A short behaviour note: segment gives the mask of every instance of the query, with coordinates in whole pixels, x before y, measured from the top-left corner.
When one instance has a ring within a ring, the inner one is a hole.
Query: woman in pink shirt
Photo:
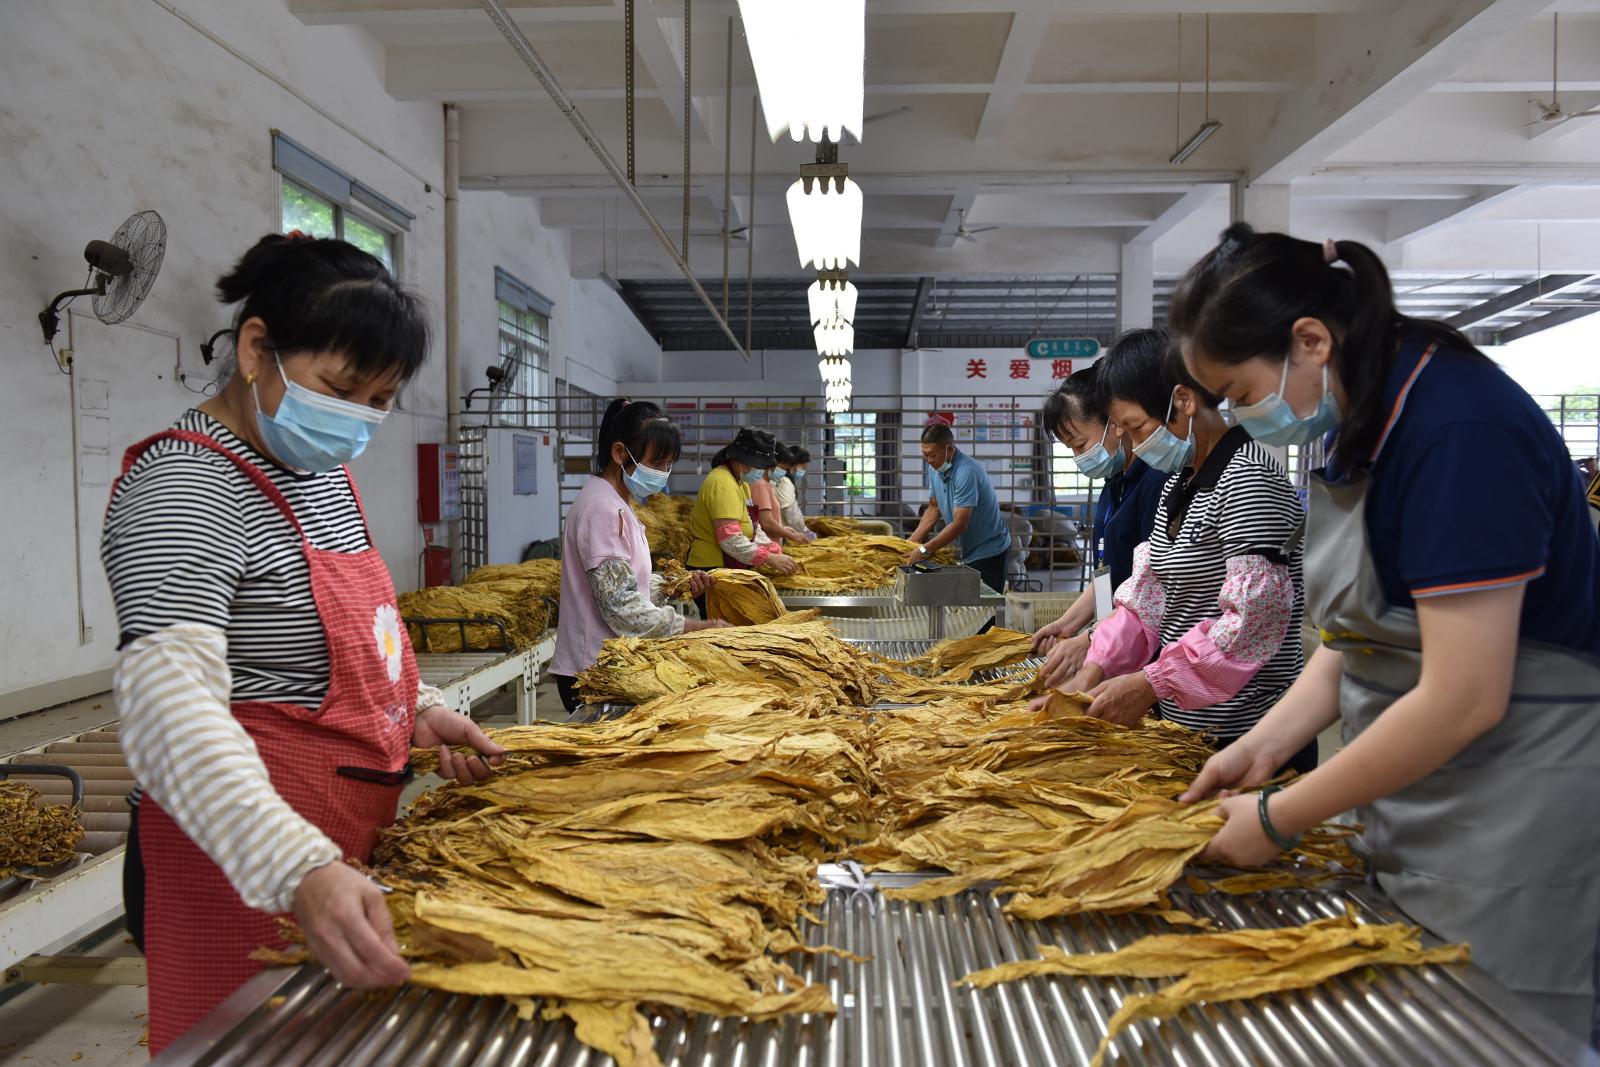
[[[664,637],[727,624],[719,620],[688,620],[662,602],[659,579],[653,572],[645,530],[630,504],[665,490],[671,466],[682,452],[678,428],[656,404],[618,398],[608,406],[599,429],[594,473],[569,510],[562,532],[560,615],[555,652],[550,669],[565,707],[572,712],[580,702],[575,689],[576,675],[594,664],[603,642],[615,636]],[[715,581],[709,573],[697,572],[691,576],[691,594],[699,596]]]

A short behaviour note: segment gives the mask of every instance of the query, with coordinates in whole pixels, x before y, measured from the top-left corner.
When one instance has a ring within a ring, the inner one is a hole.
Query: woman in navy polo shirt
[[[1089,478],[1105,480],[1095,508],[1091,535],[1095,565],[1108,571],[1113,592],[1133,574],[1135,547],[1150,537],[1167,474],[1155,471],[1134,455],[1119,429],[1110,422],[1097,363],[1069,376],[1045,402],[1042,413],[1044,424],[1073,454],[1080,473]],[[1081,631],[1096,619],[1099,608],[1108,614],[1112,605],[1099,605],[1092,586],[1058,619],[1040,628],[1034,635],[1034,651],[1047,655],[1041,673],[1047,685],[1056,685],[1069,679],[1081,668],[1090,646],[1090,637]],[[1115,340],[1109,352],[1114,353],[1132,346],[1164,344],[1164,335],[1154,330],[1131,330]]]
[[[1444,938],[1471,942],[1476,963],[1577,1035],[1592,1039],[1600,891],[1600,548],[1564,441],[1532,399],[1454,328],[1397,314],[1387,271],[1373,251],[1355,241],[1312,243],[1239,225],[1179,283],[1170,316],[1195,379],[1233,401],[1239,424],[1267,444],[1303,443],[1333,430],[1329,466],[1312,481],[1305,567],[1308,613],[1325,639],[1298,681],[1254,729],[1207,764],[1185,798],[1259,785],[1296,748],[1342,717],[1346,748],[1283,791],[1225,799],[1226,822],[1205,858],[1244,865],[1267,862],[1304,829],[1356,808],[1377,881],[1410,916]]]

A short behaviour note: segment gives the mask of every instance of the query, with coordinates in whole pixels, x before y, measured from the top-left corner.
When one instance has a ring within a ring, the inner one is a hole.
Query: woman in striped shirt
[[[1149,541],[1136,548],[1133,575],[1117,589],[1115,612],[1095,631],[1084,667],[1063,689],[1089,691],[1095,698],[1087,714],[1131,725],[1150,712],[1206,734],[1221,749],[1248,731],[1292,684],[1303,666],[1300,635],[1303,606],[1298,540],[1304,513],[1285,473],[1268,451],[1222,419],[1217,400],[1186,373],[1165,330],[1150,330],[1120,345],[1098,365],[1112,420],[1135,445],[1134,455],[1159,471],[1177,472],[1166,484]],[[1316,766],[1315,739],[1289,758],[1286,765],[1302,772]]]
[[[107,511],[101,550],[119,618],[121,652],[114,683],[124,751],[142,789],[129,844],[128,914],[148,959],[151,1052],[161,1051],[259,968],[249,954],[279,940],[275,916],[292,910],[314,955],[346,986],[399,985],[409,973],[395,940],[381,889],[344,861],[368,861],[377,829],[393,820],[412,746],[440,748],[441,773],[467,782],[484,778],[504,754],[468,719],[441,705],[438,692],[421,685],[387,571],[374,546],[348,469],[425,357],[429,332],[424,308],[376,259],[346,243],[295,235],[263,237],[217,285],[220,300],[238,306],[233,333],[237,369],[221,392],[165,431],[129,449]],[[446,746],[468,744],[484,756],[459,757]]]

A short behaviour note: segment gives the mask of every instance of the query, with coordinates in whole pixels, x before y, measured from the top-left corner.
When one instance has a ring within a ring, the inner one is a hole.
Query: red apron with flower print
[[[393,822],[402,786],[370,780],[405,769],[415,720],[418,673],[410,642],[400,622],[391,578],[375,546],[354,554],[313,548],[283,494],[258,467],[202,434],[170,430],[131,447],[124,459],[122,474],[156,441],[174,438],[212,449],[236,464],[300,534],[313,595],[328,643],[331,686],[317,710],[289,704],[243,702],[230,707],[256,745],[275,789],[297,812],[330,837],[350,860],[369,862],[378,829]],[[146,877],[146,946],[149,998],[149,1049],[154,1056],[263,967],[248,956],[262,946],[282,946],[275,915],[248,907],[216,864],[200,850],[148,794],[140,805],[138,830]]]

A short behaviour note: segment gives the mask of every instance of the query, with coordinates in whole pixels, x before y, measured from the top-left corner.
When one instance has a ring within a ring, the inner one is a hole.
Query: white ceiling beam
[[[685,75],[683,61],[683,20],[656,17],[647,0],[641,0],[636,6],[636,22],[635,41],[639,60],[649,73],[651,80],[658,88],[680,138],[684,135],[684,118],[682,104],[682,88]],[[702,99],[692,97],[689,118],[690,136],[696,142],[720,144],[712,136],[704,115]],[[624,0],[617,0],[612,9],[619,25],[624,15]]]
[[[1334,17],[1318,27],[1313,77],[1307,87],[1285,99],[1250,157],[1249,180],[1282,182],[1301,177],[1440,82],[1502,37],[1548,7],[1549,0],[1402,0],[1386,15],[1369,14]]]
[[[287,0],[290,12],[307,24],[413,25],[430,22],[479,20],[482,16],[477,0]],[[1342,14],[1383,10],[1387,0],[1208,0],[1206,10],[1218,14]],[[990,14],[1026,10],[1036,5],[1035,0],[872,0],[868,15],[938,14]],[[1193,0],[1055,0],[1051,7],[1060,15],[1137,15],[1193,13]],[[605,4],[551,5],[545,0],[510,0],[505,4],[519,23],[601,21],[614,17]],[[736,0],[697,0],[695,14],[724,18],[736,12]],[[672,2],[652,5],[651,0],[640,0],[640,14],[654,7],[661,15],[670,17]]]
[[[957,233],[963,223],[966,214],[969,213],[980,191],[979,183],[970,182],[959,185],[951,198],[945,219],[934,239],[934,247],[938,249],[948,249],[954,246],[957,240]],[[878,182],[874,182],[872,187],[879,188]]]
[[[1230,171],[1150,171],[1012,171],[924,173],[888,172],[864,174],[863,182],[870,182],[873,194],[940,195],[965,194],[969,186],[974,197],[979,193],[1036,192],[1064,192],[1094,194],[1159,193],[1184,190],[1196,184],[1226,183],[1238,177]],[[526,174],[462,175],[461,187],[470,190],[492,190],[542,196],[577,196],[622,195],[608,176],[599,173],[558,175]],[[794,180],[793,173],[757,175],[758,194],[784,192]],[[677,179],[640,175],[637,187],[664,195],[678,187]],[[707,188],[704,176],[697,178],[698,187]]]
[[[1467,198],[1449,201],[1411,201],[1399,204],[1388,210],[1386,220],[1386,241],[1390,244],[1401,244],[1433,234],[1452,225],[1469,220],[1484,213],[1490,208],[1522,195],[1528,191],[1528,186],[1515,185],[1502,187],[1494,187]]]
[[[1375,183],[1398,182],[1415,184],[1432,183],[1463,185],[1539,185],[1580,186],[1600,184],[1600,163],[1530,163],[1477,161],[1454,164],[1430,163],[1384,163],[1322,164],[1312,168],[1309,181],[1327,179],[1343,183],[1370,181]]]
[[[978,125],[975,140],[980,143],[996,141],[1003,136],[1018,102],[1025,90],[1029,74],[1051,23],[1051,16],[1044,9],[1013,12],[1008,33],[995,73],[994,82]]]
[[[1154,220],[1132,237],[1128,243],[1137,245],[1152,244],[1199,211],[1227,193],[1227,186],[1211,185],[1191,189],[1173,203]]]

